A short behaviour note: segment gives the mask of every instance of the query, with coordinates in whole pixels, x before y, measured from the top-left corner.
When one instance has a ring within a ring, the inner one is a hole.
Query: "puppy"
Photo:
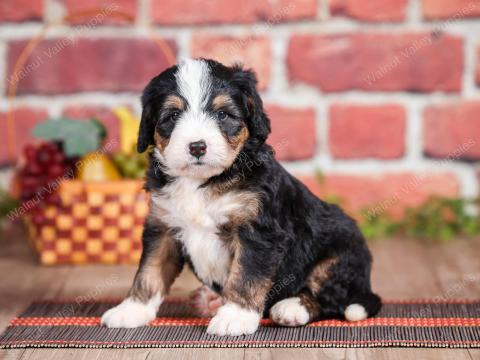
[[[355,223],[336,206],[321,201],[276,161],[271,147],[265,143],[270,131],[270,123],[256,89],[256,77],[253,73],[238,66],[228,67],[212,60],[199,59],[185,61],[164,71],[149,83],[142,96],[143,109],[138,140],[138,151],[143,152],[152,145],[145,188],[150,193],[150,211],[145,223],[143,235],[143,251],[140,264],[127,298],[102,316],[102,325],[130,328],[146,325],[155,318],[158,309],[174,280],[187,263],[200,281],[223,297],[223,304],[211,320],[207,329],[208,334],[238,336],[255,332],[263,315],[269,315],[274,322],[283,326],[299,326],[318,319],[337,318],[355,321],[377,314],[381,305],[379,297],[372,292],[370,284],[371,256],[361,233]]]

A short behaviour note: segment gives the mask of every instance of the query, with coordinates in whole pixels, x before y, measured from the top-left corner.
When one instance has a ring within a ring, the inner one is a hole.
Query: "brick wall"
[[[212,57],[227,63],[241,61],[257,71],[261,90],[273,124],[273,132],[270,141],[289,170],[300,175],[317,193],[340,195],[352,210],[375,204],[397,212],[404,204],[415,205],[431,194],[473,196],[478,193],[480,144],[480,0],[245,0],[238,2],[227,0],[85,0],[3,0],[0,4],[0,92],[5,94],[10,83],[18,83],[15,114],[16,142],[20,145],[29,139],[29,129],[46,115],[99,116],[111,130],[113,138],[119,131],[109,109],[118,105],[127,105],[139,112],[139,92],[149,79],[167,66],[167,59],[151,36],[152,32],[166,40],[166,44],[177,57]],[[73,15],[69,23],[51,27],[19,73],[13,75],[13,68],[28,41],[67,14]],[[0,163],[7,158],[5,118],[9,103],[3,96],[0,102]],[[321,186],[314,179],[313,174],[319,170],[325,175]],[[99,9],[89,16],[78,15],[88,9]]]

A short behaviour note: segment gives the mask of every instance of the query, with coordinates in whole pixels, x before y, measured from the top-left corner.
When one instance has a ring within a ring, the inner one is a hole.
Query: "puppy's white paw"
[[[257,330],[261,316],[260,314],[252,310],[245,309],[234,303],[227,303],[219,308],[218,312],[210,321],[207,331],[208,334],[223,336],[227,335],[232,336],[237,336],[251,334]]]
[[[291,297],[278,302],[270,310],[270,316],[273,321],[278,324],[284,326],[299,326],[307,324],[309,322],[310,318],[308,311],[304,305],[302,305],[299,297]]]
[[[101,324],[111,328],[133,328],[146,325],[154,319],[155,319],[161,300],[160,295],[156,295],[145,304],[134,300],[130,298],[125,299],[122,303],[104,313],[101,319]]]

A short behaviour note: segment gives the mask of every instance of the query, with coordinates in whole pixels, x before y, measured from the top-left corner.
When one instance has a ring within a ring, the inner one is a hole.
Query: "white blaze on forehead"
[[[180,94],[186,99],[190,111],[197,112],[203,108],[208,98],[207,94],[210,92],[210,69],[205,61],[201,60],[186,59],[180,63],[176,75],[177,82]]]

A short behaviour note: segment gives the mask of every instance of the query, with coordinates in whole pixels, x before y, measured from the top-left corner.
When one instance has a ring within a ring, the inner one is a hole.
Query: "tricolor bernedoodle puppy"
[[[142,99],[143,110],[138,139],[138,151],[143,152],[153,144],[145,188],[150,193],[150,211],[143,231],[143,251],[139,268],[127,298],[102,316],[102,324],[111,327],[137,327],[146,325],[154,318],[173,281],[187,263],[200,281],[223,297],[223,304],[209,323],[207,333],[219,335],[254,334],[264,314],[281,326],[299,326],[318,319],[336,318],[356,321],[375,315],[382,306],[379,297],[372,292],[370,282],[371,256],[361,233],[353,220],[337,207],[320,200],[276,161],[271,147],[265,143],[270,131],[270,123],[256,89],[256,76],[239,66],[227,67],[210,59],[185,60],[153,78],[144,91]]]

